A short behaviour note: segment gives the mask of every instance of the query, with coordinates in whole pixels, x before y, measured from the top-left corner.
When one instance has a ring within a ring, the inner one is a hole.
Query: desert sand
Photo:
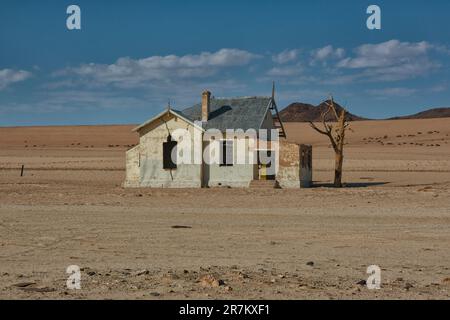
[[[345,188],[339,190],[328,187],[333,177],[333,153],[326,140],[303,123],[286,123],[288,140],[313,145],[314,188],[297,190],[269,189],[124,189],[121,185],[124,177],[125,151],[137,142],[137,136],[130,131],[133,126],[91,126],[0,128],[0,299],[177,299],[247,298],[278,299],[450,299],[450,118],[420,120],[364,121],[352,123],[345,152],[344,169]],[[369,290],[361,281],[367,279],[366,268],[373,264],[381,266],[381,290]],[[81,269],[81,290],[66,289],[66,267],[77,264]],[[209,274],[218,282],[204,281]],[[23,178],[19,171],[23,164],[25,168]]]

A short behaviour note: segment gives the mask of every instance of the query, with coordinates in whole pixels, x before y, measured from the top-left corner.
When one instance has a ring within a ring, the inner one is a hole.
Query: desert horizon
[[[358,303],[366,310],[375,310],[379,302],[326,303],[322,300],[450,300],[450,29],[448,25],[450,1],[380,0],[374,5],[363,1],[159,1],[78,1],[71,3],[5,0],[0,5],[0,304],[10,305],[8,300],[58,300],[34,303],[31,308],[17,308],[17,302],[10,303],[12,314],[33,313],[52,314],[54,306],[85,300],[132,300],[133,308],[125,308],[115,301],[101,303],[102,315],[145,311],[169,318],[285,318],[311,310],[315,316],[327,312],[348,317]],[[397,304],[403,315],[417,312],[408,304]]]
[[[351,122],[352,131],[348,132],[344,164],[344,189],[331,188],[334,166],[333,153],[326,138],[313,131],[307,123],[285,123],[288,141],[313,145],[313,188],[296,190],[239,188],[173,189],[123,188],[125,165],[125,151],[138,142],[137,135],[131,131],[133,125],[109,126],[75,126],[0,128],[0,190],[2,278],[0,293],[1,298],[63,299],[68,298],[197,299],[263,299],[404,298],[408,299],[449,298],[449,264],[448,260],[450,189],[450,117],[441,119],[362,121]],[[358,283],[366,278],[365,270],[371,263],[382,267],[383,290],[371,291]],[[83,290],[67,290],[64,280],[66,267],[72,263],[82,267]],[[204,282],[206,276],[225,283],[217,287]],[[24,176],[20,176],[21,165],[24,165]]]

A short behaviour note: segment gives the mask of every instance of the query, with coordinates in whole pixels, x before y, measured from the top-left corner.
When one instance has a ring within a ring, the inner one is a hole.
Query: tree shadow
[[[342,188],[363,188],[375,186],[385,185],[389,183],[390,182],[350,182],[348,183],[344,183],[342,184]],[[313,182],[312,187],[313,188],[322,188],[320,187],[329,188],[335,188],[333,183],[332,183]]]

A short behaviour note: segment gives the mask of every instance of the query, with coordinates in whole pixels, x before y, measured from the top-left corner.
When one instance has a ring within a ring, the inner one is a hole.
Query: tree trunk
[[[338,135],[337,144],[335,152],[336,153],[335,158],[335,173],[334,186],[338,188],[342,188],[342,180],[343,160],[344,156],[343,155],[344,146],[345,132],[345,109],[343,109],[339,117],[338,122]]]
[[[343,158],[343,154],[342,150],[340,151],[335,153],[335,172],[334,183],[334,187],[339,188],[343,187],[342,186],[342,176]]]
[[[344,153],[343,153],[345,142],[344,144],[346,126],[348,126],[345,119],[346,111],[343,107],[339,116],[337,112],[331,97],[331,104],[329,105],[329,109],[321,114],[322,123],[324,128],[323,130],[319,129],[313,122],[310,122],[311,127],[315,130],[321,134],[328,136],[332,146],[335,153],[335,166],[334,187],[338,188],[342,188],[342,177],[343,165]],[[326,123],[326,115],[331,111],[333,111],[337,124],[334,128],[333,125]]]

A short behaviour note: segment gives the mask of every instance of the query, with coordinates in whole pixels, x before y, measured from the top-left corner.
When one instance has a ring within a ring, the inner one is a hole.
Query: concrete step
[[[250,188],[257,189],[268,189],[279,188],[278,182],[275,180],[252,180],[250,184]]]

